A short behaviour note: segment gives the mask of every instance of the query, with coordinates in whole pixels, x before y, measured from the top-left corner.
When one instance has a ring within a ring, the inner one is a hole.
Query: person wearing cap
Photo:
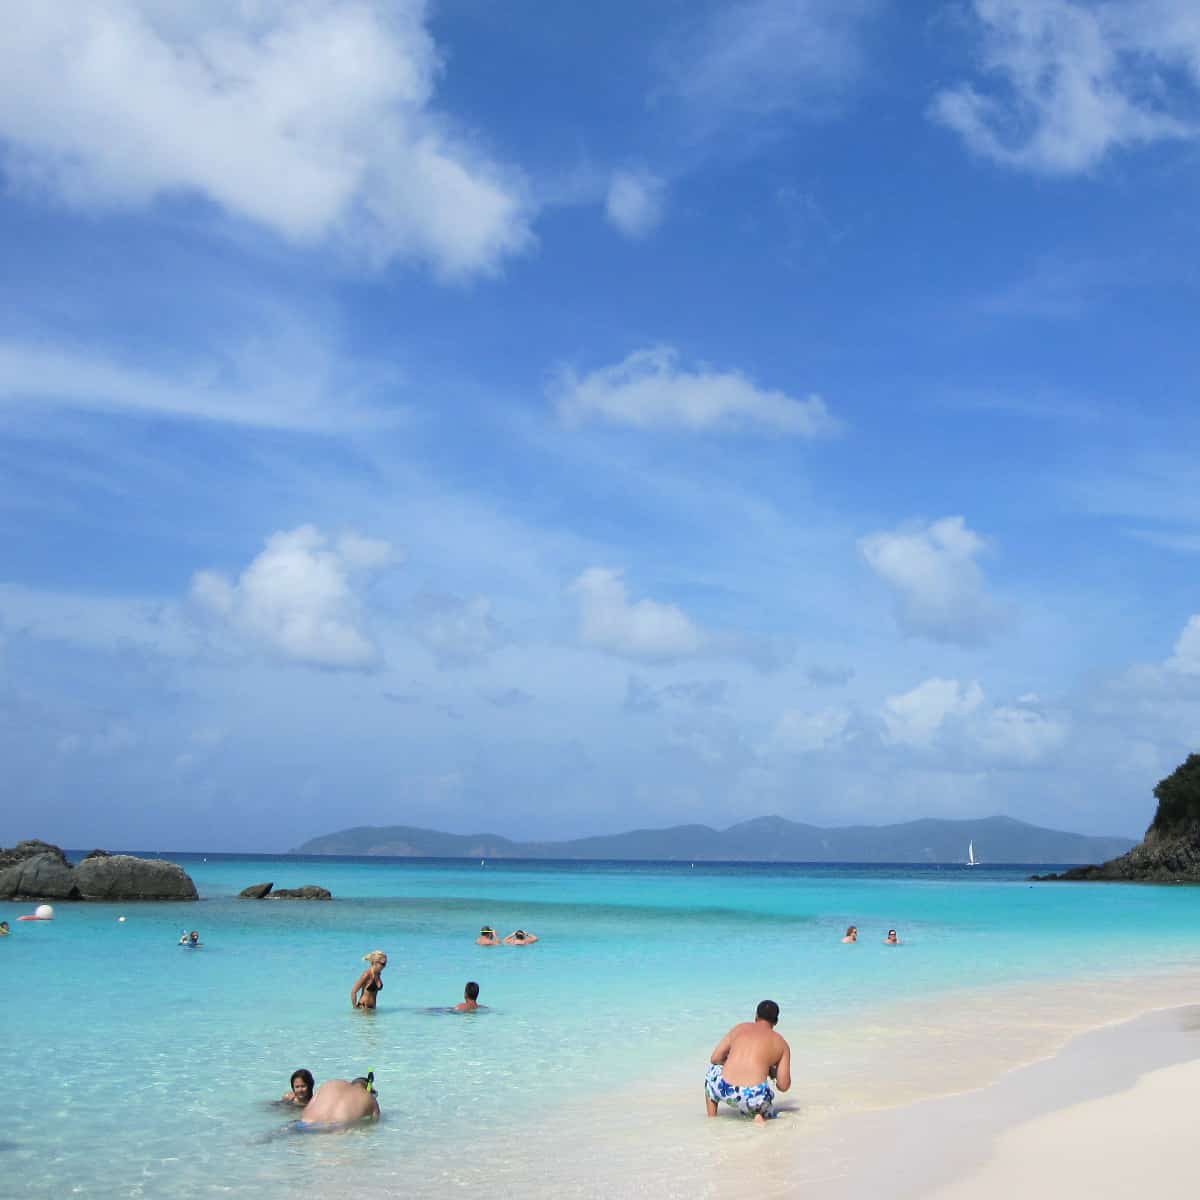
[[[502,944],[494,928],[489,925],[485,925],[480,930],[479,936],[476,940],[476,945],[487,946],[496,946]]]

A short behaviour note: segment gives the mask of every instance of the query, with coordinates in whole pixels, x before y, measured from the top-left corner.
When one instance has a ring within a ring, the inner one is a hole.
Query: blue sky
[[[1200,141],[1200,20],[1186,0],[902,2],[821,0],[584,5],[346,0],[98,0],[13,10],[0,58],[0,743],[8,840],[37,834],[69,845],[274,850],[352,823],[399,823],[550,838],[698,820],[719,826],[768,812],[825,825],[1000,813],[1076,831],[1140,835],[1153,813],[1152,787],[1200,738],[1200,419],[1196,414]]]

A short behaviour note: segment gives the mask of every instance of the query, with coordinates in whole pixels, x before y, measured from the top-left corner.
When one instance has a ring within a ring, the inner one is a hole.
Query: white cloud
[[[931,117],[961,135],[970,150],[1003,165],[1050,174],[1073,174],[1093,168],[1112,150],[1163,140],[1196,136],[1200,127],[1171,111],[1175,90],[1169,76],[1189,76],[1193,86],[1200,81],[1200,22],[1189,0],[1138,0],[1086,5],[1068,0],[975,0],[974,10],[981,27],[983,68],[999,86],[984,93],[968,82],[938,93],[931,107]]]
[[[947,720],[972,714],[984,701],[983,690],[976,681],[964,687],[958,680],[934,677],[923,682],[909,692],[887,698],[884,705],[883,716],[886,729],[885,740],[892,744],[924,747],[931,744]]]
[[[756,430],[810,437],[836,432],[838,425],[819,396],[798,400],[778,390],[762,390],[738,371],[719,371],[705,365],[689,370],[679,368],[677,351],[663,345],[634,352],[620,363],[579,376],[569,368],[560,373],[555,390],[559,414],[569,424],[595,420],[642,429],[681,429],[694,432]]]
[[[491,271],[531,243],[523,183],[453,131],[433,106],[434,84],[443,64],[425,23],[426,0],[254,0],[212,0],[202,5],[166,5],[157,0],[91,0],[87,5],[53,4],[9,6],[0,47],[0,137],[8,144],[4,164],[9,180],[82,208],[138,207],[175,195],[202,195],[223,210],[301,244],[340,238],[377,263],[398,259],[422,261],[446,278]]]
[[[967,527],[962,517],[953,515],[924,526],[914,524],[891,532],[880,532],[861,538],[858,547],[871,568],[895,590],[897,620],[904,633],[928,637],[937,641],[969,645],[979,644],[1007,624],[1007,614],[987,596],[983,575],[974,559],[985,547],[984,539]]]
[[[702,650],[705,640],[702,631],[676,606],[645,599],[630,602],[621,570],[593,567],[583,572],[571,586],[570,592],[578,598],[580,610],[580,636],[585,644],[626,658],[665,661],[694,656]]]
[[[1200,675],[1200,613],[1190,617],[1174,646],[1174,652],[1167,664],[1168,668],[1181,674],[1190,675]]]
[[[770,743],[772,749],[788,753],[802,754],[818,752],[848,740],[848,733],[851,717],[849,710],[842,708],[830,708],[815,712],[808,712],[794,709],[785,711],[779,718],[771,734]]]
[[[661,93],[685,103],[691,114],[690,130],[703,132],[728,121],[747,117],[762,118],[782,114],[811,117],[824,115],[862,71],[861,26],[879,6],[874,0],[745,0],[741,3],[717,5],[710,16],[673,41],[660,55],[663,78]]]
[[[375,665],[379,652],[364,628],[361,599],[356,589],[363,575],[385,565],[397,557],[387,544],[349,533],[333,543],[315,527],[308,525],[268,536],[264,549],[234,582],[215,571],[200,571],[192,578],[191,593],[194,602],[241,637],[286,659],[330,668],[363,669]]]
[[[662,180],[648,173],[621,170],[614,173],[610,182],[606,202],[606,214],[609,222],[625,236],[634,239],[643,238],[655,229],[662,219],[664,185]]]

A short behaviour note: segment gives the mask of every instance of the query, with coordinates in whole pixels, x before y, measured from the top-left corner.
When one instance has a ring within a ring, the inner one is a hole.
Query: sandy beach
[[[645,1088],[615,1104],[612,1097],[595,1097],[592,1122],[581,1125],[578,1111],[554,1113],[529,1129],[519,1148],[478,1143],[478,1161],[448,1163],[431,1185],[439,1191],[482,1189],[495,1196],[597,1197],[601,1196],[718,1197],[749,1188],[759,1200],[815,1194],[826,1200],[987,1200],[1002,1197],[1130,1197],[1139,1188],[1151,1188],[1156,1197],[1181,1197],[1194,1191],[1190,1145],[1191,1099],[1200,1083],[1200,1006],[1174,1005],[1077,1033],[1047,1057],[1004,1073],[986,1086],[880,1109],[839,1112],[813,1105],[802,1081],[782,1102],[783,1116],[764,1129],[728,1114],[710,1123],[702,1119],[699,1084],[685,1098],[671,1081],[658,1094]]]

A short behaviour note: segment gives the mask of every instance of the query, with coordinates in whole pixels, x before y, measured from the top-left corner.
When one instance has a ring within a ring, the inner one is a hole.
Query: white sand
[[[1197,1187],[1193,1145],[1196,1097],[1200,1094],[1200,1060],[1152,1072],[1126,1091],[1079,1104],[1013,1128],[994,1141],[991,1158],[978,1170],[930,1195],[931,1200],[1007,1200],[1013,1196],[1125,1200],[1143,1194],[1161,1199],[1196,1195]]]

